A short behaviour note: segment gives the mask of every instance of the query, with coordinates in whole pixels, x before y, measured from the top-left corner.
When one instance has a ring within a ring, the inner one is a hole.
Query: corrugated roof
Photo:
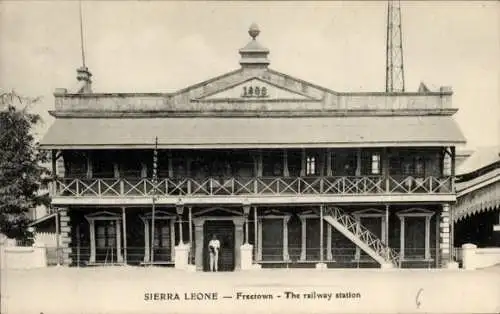
[[[41,143],[44,148],[110,148],[114,147],[143,148],[153,147],[155,137],[158,137],[159,148],[215,148],[290,147],[341,147],[364,146],[440,146],[448,144],[464,143],[465,139],[453,118],[449,116],[384,116],[382,117],[305,117],[274,118],[242,117],[220,118],[215,117],[165,118],[58,118],[50,128]]]

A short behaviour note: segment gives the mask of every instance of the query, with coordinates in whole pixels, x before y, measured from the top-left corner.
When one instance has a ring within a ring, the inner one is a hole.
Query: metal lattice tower
[[[402,30],[401,15],[400,0],[388,0],[387,23],[386,52],[386,92],[405,92],[403,50]]]

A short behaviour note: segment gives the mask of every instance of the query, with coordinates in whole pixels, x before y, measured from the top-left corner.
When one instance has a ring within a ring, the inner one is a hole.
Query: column
[[[257,177],[262,177],[263,173],[263,158],[262,151],[260,150],[258,151],[257,160]]]
[[[180,198],[179,200],[175,207],[178,219],[179,231],[179,246],[184,244],[183,234],[183,230],[182,226],[183,220],[184,206]]]
[[[171,261],[175,261],[175,220],[173,219],[168,219],[171,221],[169,221],[170,239],[171,259]]]
[[[144,262],[149,262],[150,260],[150,248],[149,233],[150,235],[149,226],[149,222],[145,219],[143,219],[144,225],[144,233],[145,231],[144,238],[145,247],[144,256]]]
[[[401,251],[400,256],[401,260],[404,260],[404,250],[405,244],[404,246],[405,232],[405,216],[400,216],[400,253]]]
[[[326,154],[326,176],[332,176],[332,154],[331,149],[327,149]]]
[[[329,224],[327,224],[327,260],[331,261],[332,259],[333,261],[332,250],[332,226]]]
[[[430,222],[431,216],[426,216],[425,219],[425,258],[426,260],[430,260],[431,255],[430,252]]]
[[[263,227],[262,218],[259,218],[258,221],[258,238],[257,259],[258,261],[262,261],[262,249],[263,243],[262,244],[263,235],[262,237]]]
[[[288,243],[288,224],[290,217],[291,216],[285,216],[283,219],[283,259],[284,261],[288,261],[289,260]]]
[[[60,237],[62,254],[61,254],[63,261],[63,265],[69,266],[72,262],[70,256],[72,249],[70,248],[71,238],[71,233],[70,218],[68,215],[68,208],[62,208],[59,210],[60,222]]]
[[[456,157],[455,146],[451,147],[451,175],[452,179],[451,184],[452,192],[456,191],[455,190],[455,175],[456,161]],[[453,228],[453,221],[452,219],[451,225]],[[452,240],[451,243],[453,244],[453,237],[450,239]],[[453,245],[452,244],[452,247],[453,249]]]
[[[360,258],[361,251],[360,247],[356,245],[355,258],[355,260],[359,260]],[[358,229],[360,224],[361,226],[361,217],[357,215],[355,217],[357,227]]]
[[[115,220],[116,226],[116,241],[117,247],[116,245],[117,255],[117,262],[119,263],[123,262],[123,258],[121,250],[121,223],[119,219],[117,219]]]
[[[355,173],[356,176],[361,176],[361,149],[359,148],[357,149],[357,153],[356,155],[357,161]]]
[[[60,217],[59,208],[56,208],[55,226],[56,230],[56,252],[57,266],[60,266],[61,260],[60,255],[61,257],[60,250],[61,237],[60,234],[60,228],[59,221]]]
[[[52,174],[52,178],[56,178],[57,176],[57,151],[55,150],[51,150],[51,162]]]
[[[301,154],[301,167],[300,176],[305,176],[306,174],[306,166],[307,168],[306,161],[306,153],[305,149],[302,149]]]
[[[174,173],[173,172],[173,165],[172,154],[169,150],[168,155],[167,165],[168,177],[171,178],[172,178]]]
[[[324,242],[323,244],[324,238],[324,230],[323,211],[323,205],[321,205],[320,208],[320,261],[323,262],[324,260]]]
[[[284,177],[288,177],[290,176],[289,172],[288,163],[288,153],[286,149],[284,149],[283,152],[283,175]]]
[[[195,250],[195,260],[196,270],[202,271],[203,269],[203,247],[204,239],[203,230],[204,220],[202,219],[195,219],[193,220],[195,227],[195,241],[196,245]]]
[[[86,175],[87,178],[92,178],[93,174],[93,169],[92,156],[91,152],[88,152],[86,155],[87,168]]]
[[[89,221],[90,237],[90,263],[95,263],[96,259],[96,246],[95,227],[95,223],[94,219],[90,219]]]
[[[325,174],[325,170],[326,156],[324,152],[323,153],[319,153],[318,159],[318,163],[316,166],[316,173],[319,173],[319,174],[322,178]],[[318,171],[319,168],[319,172]]]
[[[192,211],[192,206],[188,207],[188,220],[189,228],[188,226],[189,234],[189,259],[188,264],[191,265],[192,263],[193,245],[193,230]]]
[[[386,245],[389,246],[389,205],[386,205],[385,208],[385,226],[384,224],[385,230],[385,236],[384,240]]]
[[[381,158],[382,170],[382,174],[384,178],[385,183],[385,187],[384,188],[385,192],[389,192],[390,188],[390,182],[389,175],[390,177],[389,168],[389,161],[390,157],[388,149],[384,147],[383,150]],[[386,210],[388,206],[389,205],[386,205]]]
[[[440,246],[441,266],[445,268],[450,261],[451,254],[450,256],[450,204],[442,204],[442,210],[440,220]]]
[[[235,227],[235,237],[234,241],[235,241],[234,245],[235,253],[235,270],[237,270],[241,269],[241,247],[243,244],[244,233],[243,228],[245,220],[239,217],[237,218],[233,218],[233,222]]]
[[[116,179],[120,177],[119,165],[115,162],[113,164],[114,178]]]
[[[260,244],[259,240],[258,239],[258,218],[257,207],[254,207],[254,248],[254,260],[257,260],[258,254],[258,247]]]
[[[440,232],[439,234],[440,228],[440,220],[438,217],[435,222],[434,228],[435,236],[435,246],[436,250],[435,257],[435,262],[436,260],[435,267],[438,268],[441,262],[440,259],[439,246],[440,248],[439,242],[440,244]]]
[[[181,245],[185,242],[183,242],[183,238],[182,221],[182,216],[180,215],[178,215],[178,220],[179,236],[179,245]]]
[[[300,259],[301,261],[305,261],[306,259],[306,231],[307,233],[306,224],[306,217],[303,216],[299,216],[299,218],[301,222],[301,250]]]
[[[382,243],[388,245],[386,239],[386,220],[384,216],[381,216],[381,239]]]
[[[123,251],[124,249],[123,257],[123,261],[126,265],[127,263],[127,241],[126,222],[126,216],[125,207],[122,207],[122,211],[123,231]]]

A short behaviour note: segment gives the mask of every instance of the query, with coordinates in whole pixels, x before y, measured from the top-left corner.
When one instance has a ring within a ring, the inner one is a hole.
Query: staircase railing
[[[388,262],[392,263],[396,268],[401,266],[400,262],[401,262],[399,254],[381,241],[377,236],[364,226],[360,222],[350,215],[344,212],[340,208],[334,207],[326,207],[324,213],[325,216],[331,216],[346,228],[350,232],[371,248],[378,255],[384,258]]]

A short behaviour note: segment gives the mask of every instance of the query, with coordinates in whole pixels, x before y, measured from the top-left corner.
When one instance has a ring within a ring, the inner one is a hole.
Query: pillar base
[[[390,263],[382,263],[380,266],[381,269],[393,269],[394,267],[394,265]]]
[[[317,263],[315,266],[316,269],[327,269],[327,264],[325,263]]]
[[[179,245],[175,247],[175,269],[186,270],[188,269],[188,256],[189,248],[188,246],[183,244],[179,244]]]
[[[456,262],[451,261],[453,262],[448,262],[446,266],[446,269],[455,270],[459,269],[459,264]]]
[[[240,246],[241,265],[240,269],[242,270],[246,270],[253,269],[252,258],[253,246],[249,244],[244,244]]]

